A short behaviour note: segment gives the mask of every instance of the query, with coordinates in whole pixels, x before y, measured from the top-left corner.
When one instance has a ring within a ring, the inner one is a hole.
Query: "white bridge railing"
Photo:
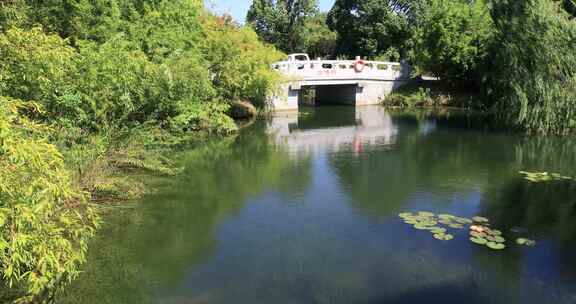
[[[368,61],[361,61],[364,63],[362,69],[358,64],[358,60],[311,60],[309,61],[286,61],[274,63],[272,67],[284,75],[290,77],[298,78],[304,80],[397,80],[410,78],[410,68],[408,65],[396,62]]]

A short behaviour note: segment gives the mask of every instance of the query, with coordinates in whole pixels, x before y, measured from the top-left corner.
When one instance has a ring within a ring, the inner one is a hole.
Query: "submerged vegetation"
[[[22,302],[50,302],[53,292],[76,277],[85,258],[87,243],[101,222],[95,203],[132,199],[143,192],[143,187],[123,175],[126,170],[145,170],[161,174],[174,174],[179,171],[163,154],[165,148],[199,137],[200,132],[228,134],[237,128],[228,114],[229,103],[240,100],[262,105],[278,77],[268,66],[282,55],[272,47],[262,44],[252,29],[236,24],[230,17],[213,15],[205,10],[201,0],[153,1],[119,0],[107,1],[41,1],[17,0],[0,2],[0,228],[0,274],[11,295],[6,301],[17,299]]]

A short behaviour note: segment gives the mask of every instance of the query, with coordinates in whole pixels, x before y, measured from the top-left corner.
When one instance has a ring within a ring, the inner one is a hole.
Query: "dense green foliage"
[[[305,24],[305,52],[309,54],[311,58],[326,57],[333,55],[336,47],[337,39],[337,33],[329,29],[326,23],[327,13],[318,13]]]
[[[486,1],[433,0],[419,7],[413,38],[412,61],[419,71],[433,74],[448,82],[480,91],[484,97],[483,108],[493,109],[504,121],[531,132],[565,134],[576,130],[576,57],[573,49],[576,44],[576,22],[571,14],[571,1],[534,0],[526,1]]]
[[[0,2],[0,173],[0,223],[3,233],[0,237],[0,272],[3,281],[24,301],[48,301],[51,291],[76,277],[83,261],[88,239],[93,234],[99,219],[87,202],[102,202],[112,198],[129,199],[140,193],[140,187],[118,176],[121,170],[136,168],[167,174],[176,172],[162,155],[154,155],[155,146],[179,141],[195,131],[227,133],[237,128],[227,113],[230,101],[243,100],[262,105],[278,77],[269,66],[283,55],[272,47],[260,43],[257,36],[250,28],[237,25],[228,18],[214,16],[204,10],[202,0],[76,0],[54,1],[15,0]]]
[[[511,3],[507,1],[494,0],[492,12],[498,31],[493,53],[494,67],[488,72],[489,78],[488,95],[497,101],[497,107],[505,118],[522,126],[531,132],[564,134],[576,131],[576,20],[565,11],[556,2],[545,0],[532,0]]]
[[[247,22],[251,24],[255,30],[264,41],[274,44],[280,49],[289,52],[297,52],[304,51],[304,35],[303,30],[308,19],[312,17],[317,11],[317,1],[313,0],[297,0],[293,1],[283,0],[254,0],[247,14]]]
[[[279,49],[287,53],[306,52],[314,56],[325,56],[332,55],[336,39],[336,33],[331,31],[326,24],[326,15],[318,12],[317,0],[297,0],[293,1],[281,0],[254,0],[247,14],[247,21],[254,29],[262,40],[275,45]]]
[[[99,220],[91,208],[87,206],[84,194],[71,187],[70,175],[65,166],[62,156],[56,147],[46,141],[47,128],[43,126],[35,124],[19,112],[42,112],[41,106],[0,96],[0,208],[0,270],[3,280],[12,288],[26,291],[25,301],[38,301],[40,296],[49,296],[61,282],[70,282],[79,272],[79,266],[85,259],[88,239],[92,236]]]
[[[420,73],[431,73],[447,81],[455,84],[470,83],[474,84],[480,77],[480,67],[490,59],[489,52],[494,34],[494,26],[487,7],[484,0],[471,2],[466,0],[435,0],[427,3],[419,8],[412,32],[411,45],[411,59]]]
[[[348,57],[361,56],[375,58],[385,53],[391,48],[401,51],[404,49],[404,44],[409,37],[408,20],[402,12],[408,8],[407,1],[390,0],[337,0],[328,14],[327,23],[330,28],[338,33],[338,39],[335,53],[339,55],[344,55]]]

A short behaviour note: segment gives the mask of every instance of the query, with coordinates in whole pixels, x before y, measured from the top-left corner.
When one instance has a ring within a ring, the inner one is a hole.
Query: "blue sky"
[[[248,9],[252,2],[252,0],[205,0],[206,6],[207,7],[219,13],[228,13],[232,15],[237,21],[243,22],[245,18]],[[320,7],[321,11],[328,11],[332,6],[335,0],[319,0]]]

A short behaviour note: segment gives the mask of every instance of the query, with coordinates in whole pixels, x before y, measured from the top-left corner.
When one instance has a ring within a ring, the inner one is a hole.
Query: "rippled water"
[[[576,303],[576,185],[572,182],[529,183],[518,174],[519,170],[556,172],[576,177],[576,144],[569,138],[538,138],[515,134],[489,131],[481,118],[455,113],[390,113],[376,107],[322,107],[282,114],[244,129],[237,137],[214,141],[202,148],[184,152],[178,157],[185,169],[182,175],[155,181],[158,191],[144,198],[136,207],[108,217],[108,223],[92,246],[85,272],[59,300],[63,303],[420,303]],[[456,233],[453,241],[442,242],[402,222],[396,214],[423,210],[465,216],[484,215],[510,239],[525,235],[538,241],[535,247],[522,247],[511,244],[504,250],[496,251],[470,243],[466,230]]]

